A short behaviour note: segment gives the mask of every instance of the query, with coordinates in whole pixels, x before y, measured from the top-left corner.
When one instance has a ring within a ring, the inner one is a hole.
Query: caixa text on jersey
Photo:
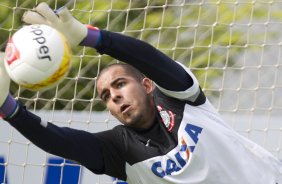
[[[194,150],[197,144],[199,139],[199,136],[204,128],[191,124],[187,123],[185,127],[184,132],[186,135],[183,136],[179,139],[178,146],[169,152],[168,154],[158,157],[158,161],[154,162],[151,167],[151,171],[157,176],[162,178],[167,175],[171,175],[174,172],[180,171],[186,164]],[[191,141],[189,141],[189,142],[185,140],[184,136],[188,136]]]

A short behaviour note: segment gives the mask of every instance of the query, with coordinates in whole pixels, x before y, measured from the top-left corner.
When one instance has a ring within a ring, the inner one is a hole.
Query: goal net
[[[128,35],[148,42],[172,58],[190,67],[197,77],[204,92],[229,124],[238,132],[254,141],[268,150],[278,158],[282,159],[282,33],[282,1],[264,0],[146,0],[139,1],[131,0],[91,0],[87,1],[77,0],[45,0],[54,10],[66,5],[70,9],[72,14],[80,21],[104,29]],[[118,123],[107,111],[97,97],[95,79],[101,68],[109,63],[118,61],[106,55],[100,55],[93,49],[78,47],[73,50],[72,68],[68,76],[57,86],[47,91],[41,92],[33,92],[22,88],[13,83],[11,87],[12,94],[32,111],[54,124],[95,132],[110,129]],[[0,125],[0,183],[11,184],[50,183],[82,183],[110,183],[119,182],[107,176],[98,176],[77,164],[65,159],[51,155],[39,149],[10,126],[1,120]],[[31,9],[42,1],[36,0],[0,0],[0,47],[3,52],[8,39],[14,32],[23,26],[21,19],[22,15],[26,10]]]

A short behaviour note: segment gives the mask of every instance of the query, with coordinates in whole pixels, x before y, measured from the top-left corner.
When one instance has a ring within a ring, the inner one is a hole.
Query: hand
[[[0,107],[2,106],[6,99],[9,93],[10,83],[10,78],[7,73],[4,65],[4,53],[2,52],[0,52]]]
[[[66,7],[63,7],[55,12],[44,2],[42,2],[33,10],[32,10],[25,12],[22,18],[23,21],[30,24],[43,24],[48,25],[54,28],[63,34],[69,42],[72,48],[73,47],[78,46],[81,41],[87,36],[87,26],[81,23],[73,17],[69,11]]]

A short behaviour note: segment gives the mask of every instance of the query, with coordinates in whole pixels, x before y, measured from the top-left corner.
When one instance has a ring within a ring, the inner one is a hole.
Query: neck
[[[137,129],[141,130],[145,130],[150,128],[151,127],[152,127],[155,122],[157,113],[157,108],[156,110],[155,104],[153,98],[152,98],[149,103],[150,103],[150,104],[146,110],[147,111],[145,116],[147,117],[142,120],[144,120]]]

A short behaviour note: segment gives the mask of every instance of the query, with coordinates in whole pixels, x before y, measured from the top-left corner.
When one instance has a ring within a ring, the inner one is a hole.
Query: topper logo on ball
[[[32,39],[34,40],[40,45],[38,49],[37,54],[38,59],[49,59],[47,60],[52,61],[51,57],[49,53],[49,49],[48,46],[44,45],[46,43],[46,39],[43,34],[44,34],[43,30],[41,28],[40,30],[40,25],[32,25],[31,28],[32,29],[31,33],[33,33],[35,37]]]

